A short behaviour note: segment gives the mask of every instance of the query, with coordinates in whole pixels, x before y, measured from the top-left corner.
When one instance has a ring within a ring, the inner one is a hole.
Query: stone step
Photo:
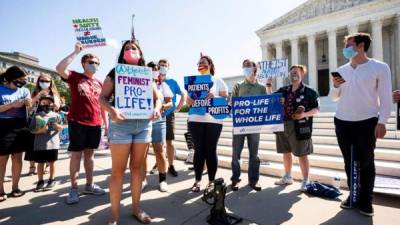
[[[310,180],[328,184],[332,185],[334,184],[333,179],[335,177],[340,177],[340,187],[346,189],[347,189],[347,179],[344,171],[331,169],[321,168],[311,168],[309,176]],[[260,174],[265,175],[277,177],[281,177],[283,173],[283,164],[278,162],[270,162],[266,163],[262,163],[260,166]],[[231,168],[231,158],[227,156],[218,156],[218,167]],[[292,176],[295,180],[302,181],[302,176],[299,165],[293,165],[292,170]],[[186,160],[188,152],[186,150],[182,150],[176,149],[176,155],[177,159]],[[245,161],[241,161],[241,171],[248,171],[248,163]],[[386,176],[377,175],[376,180],[381,179],[379,178],[396,180],[397,178]],[[231,179],[227,177],[224,179],[228,180]],[[242,176],[247,176],[246,174],[242,174]]]
[[[377,148],[399,149],[400,149],[400,140],[394,139],[379,139],[376,144]],[[317,136],[314,134],[312,138],[314,144],[318,144],[333,145],[338,146],[337,140],[336,137],[330,136]],[[275,136],[274,134],[262,133],[260,137],[260,141],[275,141]],[[221,133],[221,137],[224,138],[232,138],[232,131],[228,131],[224,130]],[[179,135],[183,135],[186,131],[186,128],[180,127],[175,129],[175,134]]]
[[[316,136],[327,136],[336,137],[336,134],[334,129],[326,128],[313,128],[313,135]],[[398,139],[400,136],[400,132],[398,131],[392,130],[388,130],[386,134],[384,139]],[[185,121],[184,123],[180,122],[176,122],[175,124],[175,128],[178,129],[185,129],[187,128],[187,124]],[[226,126],[224,124],[223,131],[227,132],[231,132],[232,131],[232,127]]]
[[[311,167],[333,169],[343,171],[344,167],[343,158],[340,156],[331,156],[316,154],[310,154],[309,157],[310,165]],[[400,177],[400,162],[385,161],[379,160],[375,160],[376,173],[380,175],[393,176]],[[282,155],[270,150],[264,150],[260,149],[258,155],[261,161],[266,162],[282,162]],[[224,156],[231,157],[232,153],[232,147],[230,146],[218,145],[217,152],[219,156]],[[187,150],[186,143],[182,142],[175,143],[175,148],[182,150]],[[242,154],[242,158],[247,161],[249,156],[248,152],[248,148],[244,148]],[[293,157],[293,163],[298,165],[298,161],[297,157]]]

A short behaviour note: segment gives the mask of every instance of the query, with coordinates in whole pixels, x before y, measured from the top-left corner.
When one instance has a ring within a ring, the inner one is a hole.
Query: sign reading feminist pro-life
[[[115,108],[121,112],[127,119],[148,119],[152,116],[153,110],[153,97],[152,76],[152,72],[151,68],[147,67],[129,65],[125,64],[117,64],[115,68]]]
[[[262,61],[258,63],[260,70],[259,74],[258,74],[257,78],[261,83],[265,83],[269,77],[275,78],[278,77],[284,77],[288,76],[288,59],[276,59],[274,60]]]
[[[73,26],[75,30],[76,36],[78,41],[82,43],[83,47],[87,48],[90,47],[105,46],[106,44],[106,39],[104,38],[102,30],[99,23],[99,19],[97,18],[85,18],[81,19],[73,19]]]
[[[275,132],[284,130],[282,113],[283,109],[281,102],[280,103],[281,94],[274,94],[270,95],[257,96],[237,97],[232,97],[232,104],[233,126],[234,134],[243,134],[258,133],[266,131],[270,131]]]

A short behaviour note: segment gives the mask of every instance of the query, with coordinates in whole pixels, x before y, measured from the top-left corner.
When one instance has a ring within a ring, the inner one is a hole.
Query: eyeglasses
[[[39,82],[48,83],[52,82],[51,81],[45,80],[39,80]]]
[[[94,64],[99,65],[101,63],[93,61],[88,61],[89,64]]]

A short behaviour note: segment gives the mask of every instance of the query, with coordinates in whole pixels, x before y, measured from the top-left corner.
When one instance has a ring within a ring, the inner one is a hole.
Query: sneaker
[[[50,190],[55,186],[56,182],[54,179],[49,179],[45,188],[45,189]]]
[[[44,180],[40,180],[39,182],[38,180],[36,187],[34,191],[35,192],[43,191],[44,187]]]
[[[303,180],[301,184],[300,191],[305,192],[307,191],[307,187],[309,183],[310,185],[310,180],[308,179],[304,180]]]
[[[261,191],[262,190],[261,186],[257,183],[252,183],[248,185],[254,190],[257,191]]]
[[[178,175],[178,174],[173,165],[171,165],[170,167],[169,165],[168,172],[168,173],[172,175],[173,177],[177,177]]]
[[[69,194],[66,199],[66,203],[70,205],[73,204],[75,204],[79,202],[79,193],[78,188],[71,188],[70,192],[69,193]]]
[[[105,191],[97,185],[96,184],[92,184],[90,185],[86,185],[84,191],[85,194],[90,194],[99,196],[100,195],[104,195],[105,193]]]
[[[359,213],[362,215],[370,217],[374,216],[374,211],[372,205],[373,204],[360,204],[359,207]]]
[[[288,176],[284,175],[286,176],[283,176],[282,178],[275,182],[275,185],[289,185],[293,183],[293,181],[292,177]]]
[[[149,173],[151,174],[155,174],[157,171],[157,165],[155,164],[152,169],[151,169]]]
[[[342,204],[339,206],[343,209],[351,209],[356,207],[352,206],[354,207],[350,206],[350,197],[346,197],[348,198],[340,203]]]
[[[166,181],[161,181],[163,182],[160,182],[159,186],[159,190],[162,192],[167,192],[168,190],[168,185]]]

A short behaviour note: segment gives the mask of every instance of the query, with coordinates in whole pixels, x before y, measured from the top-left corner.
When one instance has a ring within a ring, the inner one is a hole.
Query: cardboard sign
[[[75,30],[76,36],[78,41],[81,42],[84,48],[92,47],[105,46],[106,44],[106,39],[104,38],[102,30],[99,23],[99,19],[97,18],[84,18],[82,19],[73,19],[73,26]]]
[[[258,133],[266,131],[270,131],[275,132],[284,130],[283,121],[283,107],[280,101],[281,94],[273,94],[271,95],[254,96],[240,97],[233,97],[232,100],[233,130],[234,134],[243,134]]]
[[[153,95],[152,76],[152,72],[151,68],[147,67],[138,66],[123,64],[118,64],[115,68],[115,108],[121,112],[127,119],[148,119],[152,116],[153,110]]]
[[[257,78],[261,83],[265,83],[269,77],[275,78],[278,77],[287,77],[288,75],[288,59],[276,59],[274,60],[262,61],[258,63],[260,71],[258,74]]]

